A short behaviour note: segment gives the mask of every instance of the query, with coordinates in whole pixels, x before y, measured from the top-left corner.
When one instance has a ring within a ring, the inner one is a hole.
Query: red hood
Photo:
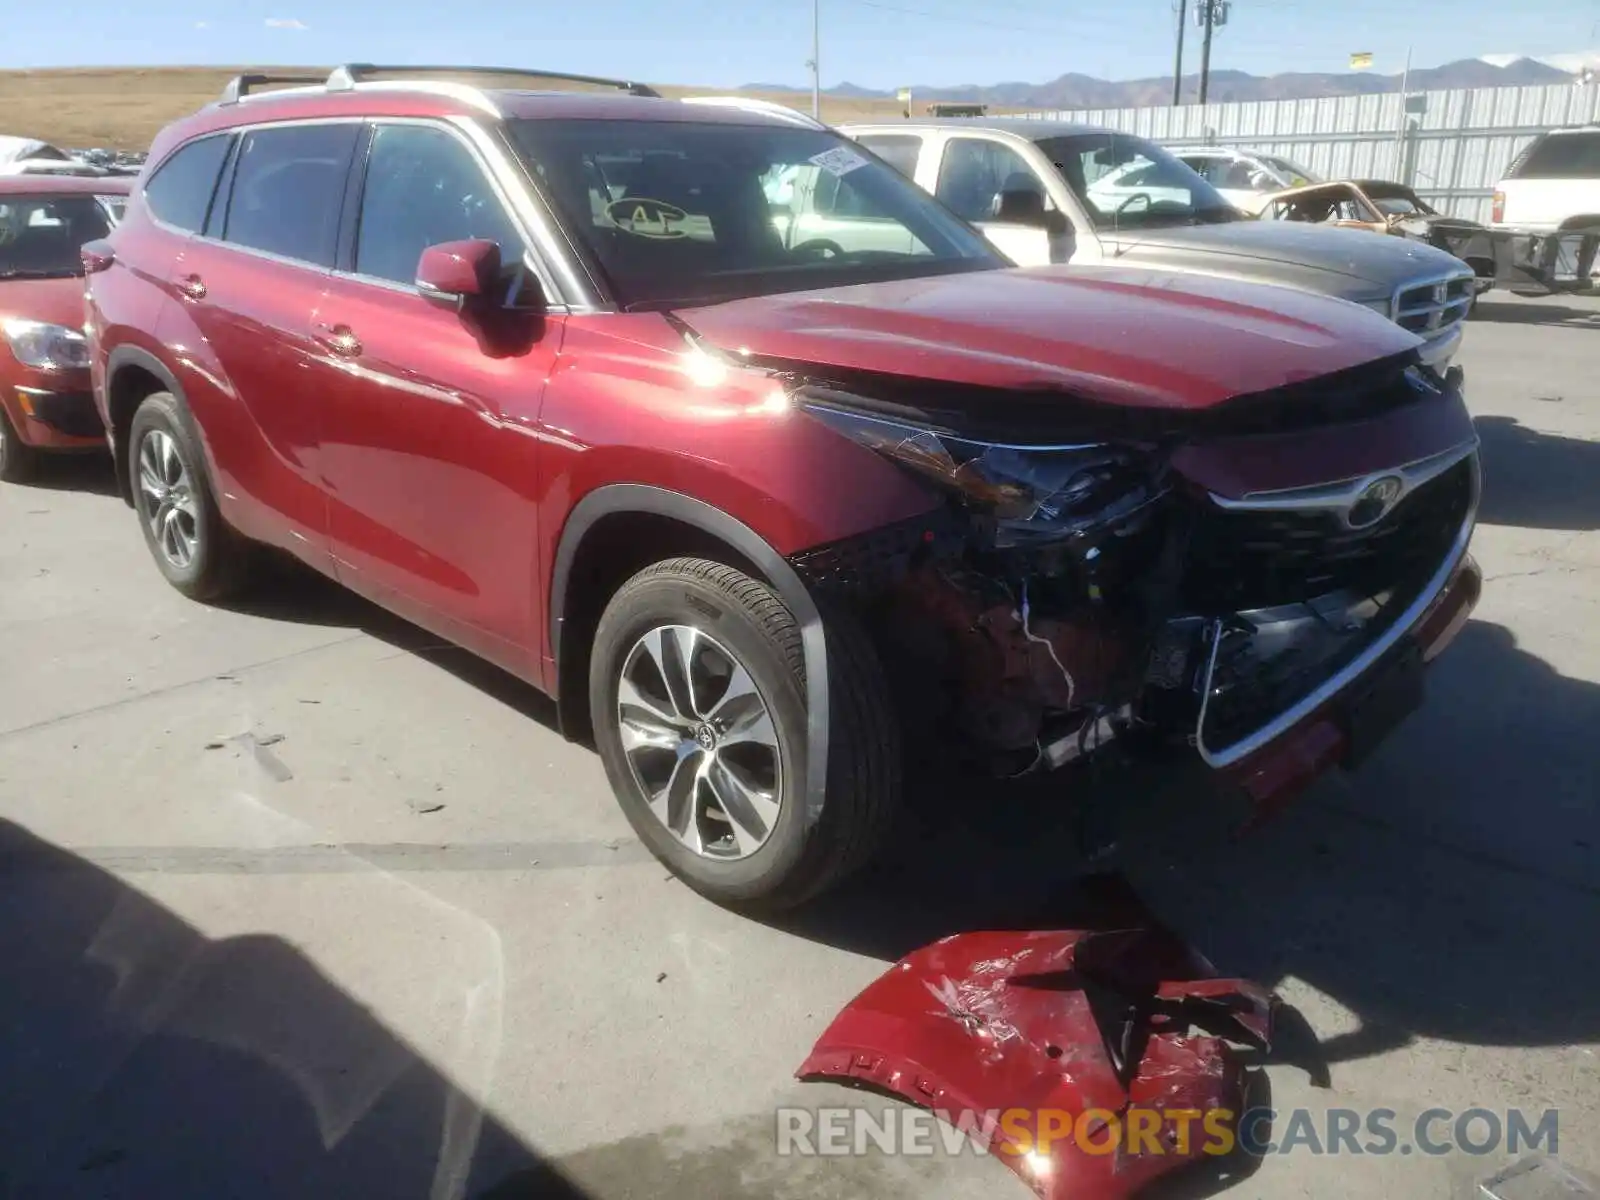
[[[74,329],[81,329],[85,320],[84,297],[84,280],[80,276],[48,279],[0,279],[0,318],[22,318],[62,325]]]
[[[1041,269],[990,271],[745,299],[679,312],[684,320],[717,347],[763,357],[992,387],[1054,388],[1109,402],[1147,407],[1196,409],[1403,352],[1421,340],[1371,310],[1308,293],[1186,274],[1116,268],[1057,267]]]

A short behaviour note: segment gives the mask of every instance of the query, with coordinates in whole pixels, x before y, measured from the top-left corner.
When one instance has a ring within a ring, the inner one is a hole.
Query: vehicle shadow
[[[1600,528],[1600,442],[1539,432],[1504,416],[1478,416],[1474,421],[1481,443],[1484,483],[1478,518],[1481,523],[1526,528],[1581,531]]]
[[[1554,303],[1545,298],[1509,300],[1495,298],[1491,291],[1480,298],[1472,314],[1472,320],[1506,324],[1567,327],[1576,328],[1600,328],[1600,306],[1581,307],[1568,304]]]
[[[1593,803],[1593,731],[1600,726],[1600,686],[1565,676],[1516,646],[1509,630],[1473,621],[1433,669],[1430,700],[1358,774],[1325,780],[1271,823],[1245,836],[1232,837],[1209,783],[1194,776],[1125,769],[1099,782],[1093,795],[1117,812],[1118,850],[1107,866],[1119,870],[1157,917],[1195,944],[1223,972],[1274,986],[1293,975],[1357,1015],[1360,1028],[1292,1051],[1310,1071],[1430,1038],[1484,1046],[1553,1046],[1600,1038],[1600,960],[1582,948],[1600,945],[1600,816]],[[1069,815],[1084,783],[1064,777],[1029,791],[970,780],[924,785],[908,799],[916,810],[887,862],[849,887],[778,923],[793,934],[891,961],[947,933],[983,928],[1093,928],[1096,915],[1082,906],[1084,860]]]
[[[362,631],[400,650],[422,657],[523,715],[553,730],[559,725],[555,703],[537,689],[465,649],[448,642],[378,606],[286,554],[272,552],[264,555],[257,575],[246,594],[219,604],[231,611],[271,620]]]
[[[35,473],[26,483],[10,485],[23,488],[54,491],[73,491],[109,497],[118,495],[114,470],[109,455],[95,452],[81,452],[44,454],[40,456]]]
[[[0,950],[6,978],[0,1001],[0,1193],[14,1200],[136,1198],[278,1200],[285,1196],[461,1200],[509,1178],[537,1174],[540,1198],[582,1200],[587,1194],[483,1111],[476,1102],[286,941],[265,935],[213,940],[102,868],[41,839],[16,824],[0,821]]]

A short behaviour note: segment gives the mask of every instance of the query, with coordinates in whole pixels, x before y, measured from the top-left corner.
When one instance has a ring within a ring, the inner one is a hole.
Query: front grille
[[[1219,617],[1245,610],[1304,601],[1343,588],[1372,596],[1421,572],[1424,578],[1436,569],[1467,519],[1472,503],[1474,460],[1471,456],[1407,495],[1379,524],[1363,529],[1348,529],[1334,511],[1223,510],[1207,501],[1194,519],[1186,557],[1184,601],[1196,613]]]
[[[1465,319],[1476,291],[1476,277],[1470,269],[1461,274],[1444,279],[1409,285],[1397,290],[1392,318],[1405,329],[1426,338],[1431,338]]]

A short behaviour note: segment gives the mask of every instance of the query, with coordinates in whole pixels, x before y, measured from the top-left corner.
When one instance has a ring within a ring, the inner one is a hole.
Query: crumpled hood
[[[1279,221],[1258,220],[1130,232],[1109,240],[1134,256],[1159,250],[1198,250],[1215,255],[1293,264],[1373,283],[1387,292],[1406,279],[1424,274],[1447,274],[1461,269],[1461,264],[1451,256],[1430,246],[1360,236],[1361,231]]]
[[[725,351],[817,369],[837,368],[999,388],[1055,390],[1102,402],[1146,408],[1205,409],[1233,397],[1280,387],[1404,352],[1421,344],[1421,340],[1371,310],[1318,295],[1191,274],[1106,267],[1065,266],[1027,270],[997,270],[744,299],[678,311],[677,316],[711,344]]]
[[[48,279],[0,279],[0,319],[21,318],[62,325],[74,329],[82,329],[85,320],[84,299],[84,281],[80,276]]]

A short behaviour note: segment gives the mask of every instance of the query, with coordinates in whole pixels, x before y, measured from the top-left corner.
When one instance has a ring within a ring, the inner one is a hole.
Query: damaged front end
[[[911,726],[1005,777],[1059,767],[1119,743],[1135,755],[1185,745],[1215,769],[1235,768],[1262,779],[1261,752],[1377,675],[1379,696],[1362,714],[1338,713],[1333,747],[1317,762],[1354,761],[1417,703],[1420,662],[1441,647],[1407,637],[1450,594],[1452,636],[1476,598],[1476,569],[1465,559],[1479,488],[1475,435],[1457,389],[1415,362],[1388,361],[1196,413],[1042,403],[1036,395],[969,397],[964,413],[925,404],[908,409],[904,382],[792,380],[794,400],[815,418],[942,489],[950,503],[926,518],[796,555],[795,564],[816,588],[846,597],[871,625]]]

